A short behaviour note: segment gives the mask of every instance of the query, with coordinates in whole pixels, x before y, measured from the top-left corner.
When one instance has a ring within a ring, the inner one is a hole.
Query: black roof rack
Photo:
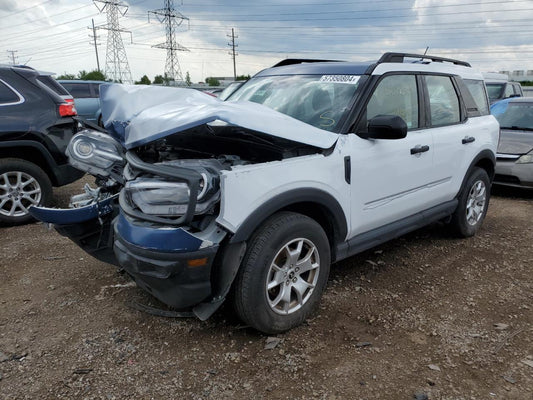
[[[378,64],[383,63],[403,63],[405,58],[417,58],[421,60],[429,60],[435,62],[447,62],[462,66],[471,67],[471,65],[467,62],[462,61],[453,59],[434,56],[404,53],[387,52],[378,60]]]
[[[305,63],[329,62],[340,62],[340,60],[335,60],[315,59],[285,59],[272,66],[272,68],[277,67],[291,65]]]

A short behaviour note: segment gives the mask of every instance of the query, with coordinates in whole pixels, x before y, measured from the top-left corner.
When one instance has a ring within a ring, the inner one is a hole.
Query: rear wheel
[[[476,166],[469,177],[458,198],[459,202],[457,209],[452,216],[451,225],[452,230],[458,235],[462,237],[469,237],[475,235],[481,226],[487,212],[490,196],[490,180],[485,170]]]
[[[243,321],[259,331],[269,334],[283,332],[301,324],[316,308],[326,285],[330,267],[330,251],[328,239],[322,227],[315,221],[301,214],[281,212],[268,219],[254,235],[249,243],[248,249],[234,286],[234,304],[238,315]]]
[[[8,159],[0,160],[0,222],[11,224],[20,224],[28,222],[33,219],[27,209],[33,205],[47,205],[52,197],[52,185],[46,173],[38,166],[28,161],[20,159]]]

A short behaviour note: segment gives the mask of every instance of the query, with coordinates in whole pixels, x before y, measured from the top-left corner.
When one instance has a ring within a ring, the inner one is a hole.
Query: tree
[[[164,82],[164,77],[161,75],[156,75],[154,78],[153,83],[156,84],[163,84]]]
[[[190,86],[192,82],[191,81],[190,75],[188,71],[186,73],[185,82],[187,86]]]
[[[219,86],[220,84],[219,80],[215,78],[211,77],[207,78],[206,79],[206,83],[210,86]]]
[[[146,76],[148,75],[143,75],[140,80],[141,81],[136,81],[135,84],[137,84],[150,85],[151,83],[150,79]]]
[[[247,80],[248,80],[252,77],[249,74],[247,75],[240,75],[236,77],[236,81]]]
[[[77,77],[73,74],[67,74],[66,72],[63,74],[58,76],[56,79],[61,80],[75,80],[76,78]]]
[[[88,72],[84,70],[81,71],[79,71],[78,75],[78,79],[83,80],[85,80],[106,81],[106,77],[101,71],[95,70]]]

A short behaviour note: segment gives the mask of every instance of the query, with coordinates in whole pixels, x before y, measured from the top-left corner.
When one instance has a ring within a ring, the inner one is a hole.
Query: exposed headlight
[[[105,177],[110,176],[111,168],[116,165],[124,165],[122,146],[114,139],[105,133],[89,130],[84,130],[72,138],[67,149],[66,154],[69,158],[69,163],[76,168],[98,176]]]
[[[531,153],[523,155],[515,162],[518,164],[522,164],[533,163],[533,154]]]
[[[151,215],[170,216],[182,215],[186,213],[190,195],[190,190],[187,183],[146,178],[139,178],[132,181],[127,182],[124,189],[131,202],[140,209],[143,213]],[[199,214],[204,212],[218,200],[218,193],[205,201],[202,201],[207,191],[208,181],[203,174],[203,179],[200,183],[200,192],[198,195],[198,202],[194,213]]]

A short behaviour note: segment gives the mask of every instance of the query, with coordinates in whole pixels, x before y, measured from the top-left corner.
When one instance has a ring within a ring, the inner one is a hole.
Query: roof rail
[[[434,62],[447,62],[462,66],[471,67],[471,65],[467,62],[462,61],[453,59],[434,56],[405,53],[401,53],[387,52],[378,60],[378,64],[383,63],[403,63],[405,58],[418,58],[421,60],[425,59]]]
[[[272,66],[272,68],[277,67],[291,65],[305,63],[329,62],[338,62],[341,60],[335,60],[315,59],[285,59]]]

